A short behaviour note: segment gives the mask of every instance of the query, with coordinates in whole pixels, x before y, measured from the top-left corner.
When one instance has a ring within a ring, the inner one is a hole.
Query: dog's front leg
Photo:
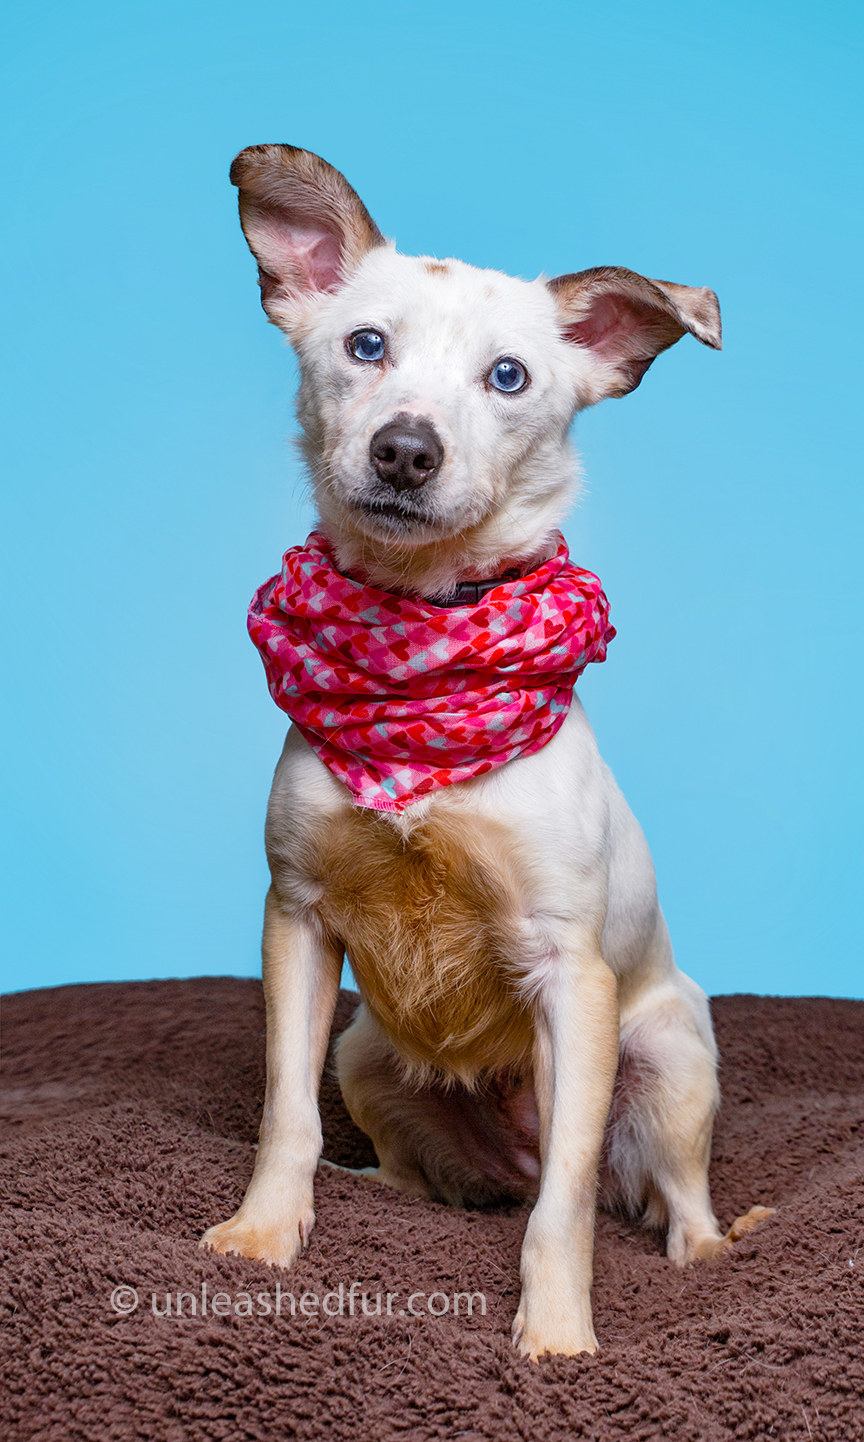
[[[601,957],[597,937],[574,932],[562,948],[536,1006],[534,1068],[539,1120],[542,1169],[539,1197],[527,1225],[521,1260],[522,1297],[513,1327],[514,1345],[533,1360],[545,1352],[568,1355],[596,1351],[591,1305],[596,1176],[618,1059],[618,1014],[615,978]]]
[[[314,1224],[313,1183],[322,1145],[318,1091],[340,979],[342,949],[326,936],[314,915],[283,912],[272,887],[266,903],[263,942],[263,975],[267,1020],[267,1067],[265,1103],[253,1176],[240,1208],[230,1220],[210,1228],[202,1238],[202,1245],[287,1267],[306,1244]]]

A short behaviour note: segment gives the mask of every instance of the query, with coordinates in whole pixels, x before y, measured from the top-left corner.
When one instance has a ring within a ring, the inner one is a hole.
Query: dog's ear
[[[598,370],[593,401],[608,396],[620,397],[635,389],[656,356],[689,332],[709,347],[721,349],[721,326],[718,300],[713,290],[648,279],[621,267],[599,267],[554,278],[547,283],[558,307],[563,338],[589,351],[600,364]]]
[[[258,263],[262,305],[271,320],[289,331],[306,302],[318,295],[337,290],[369,250],[386,242],[363,204],[341,173],[313,153],[287,145],[272,144],[249,147],[238,154],[230,167],[230,180],[238,188],[241,225],[251,250]]]

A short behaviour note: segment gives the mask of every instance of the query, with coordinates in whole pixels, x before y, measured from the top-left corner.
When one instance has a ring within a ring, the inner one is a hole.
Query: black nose
[[[443,460],[443,447],[432,425],[422,419],[396,419],[377,430],[370,441],[370,459],[379,476],[397,491],[418,488],[426,483],[438,470]]]

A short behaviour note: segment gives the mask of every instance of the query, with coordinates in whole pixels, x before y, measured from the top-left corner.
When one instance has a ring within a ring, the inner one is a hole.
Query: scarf
[[[542,748],[559,730],[571,705],[575,680],[591,661],[602,662],[615,630],[609,623],[608,603],[596,575],[572,565],[563,536],[553,557],[525,576],[495,584],[474,604],[448,606],[387,592],[339,573],[325,537],[313,531],[305,544],[286,551],[281,571],[258,589],[248,611],[248,630],[261,655],[273,701],[287,713],[334,776],[347,785],[356,806],[399,812],[434,789],[477,776]]]

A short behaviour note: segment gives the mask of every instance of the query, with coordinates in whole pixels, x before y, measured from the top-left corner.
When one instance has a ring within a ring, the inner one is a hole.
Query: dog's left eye
[[[348,339],[347,343],[350,354],[359,360],[373,362],[383,359],[385,351],[385,341],[381,334],[373,330],[363,330],[354,333]]]
[[[507,393],[514,393],[524,389],[528,381],[528,376],[527,372],[520,362],[511,357],[504,357],[496,361],[489,374],[488,381],[495,389]]]

